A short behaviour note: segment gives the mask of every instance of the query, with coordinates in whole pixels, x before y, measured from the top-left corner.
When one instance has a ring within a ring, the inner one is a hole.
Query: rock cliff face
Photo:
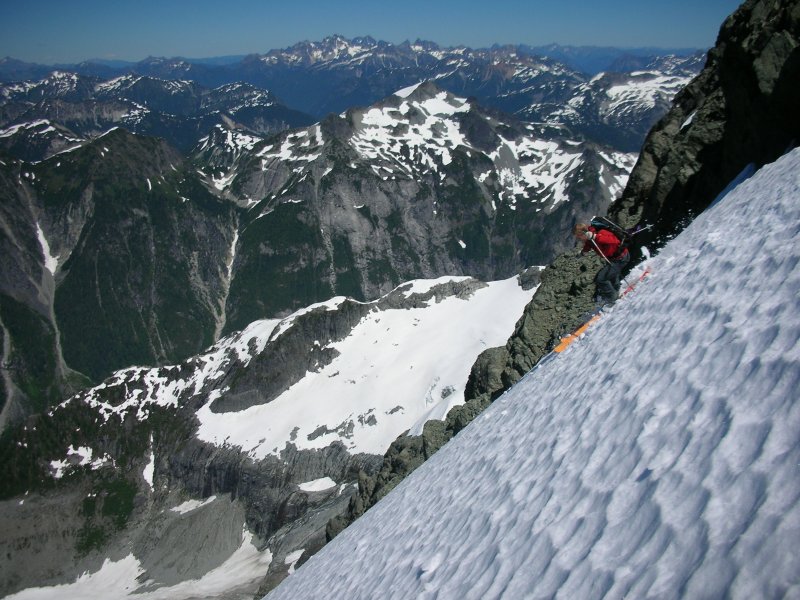
[[[716,46],[710,51],[706,66],[697,78],[676,96],[672,109],[650,132],[624,193],[610,208],[609,216],[627,228],[637,223],[653,225],[646,235],[637,238],[636,254],[643,244],[654,250],[680,231],[751,164],[761,165],[773,160],[800,141],[800,35],[800,5],[799,1],[748,0],[722,25]],[[473,367],[466,393],[467,403],[451,411],[444,423],[428,423],[422,436],[399,437],[392,445],[377,476],[361,476],[358,492],[351,501],[348,515],[330,522],[327,535],[332,536],[374,504],[481,411],[533,367],[553,347],[561,335],[575,329],[592,304],[593,276],[600,266],[569,252],[558,257],[541,275],[541,285],[505,347],[485,351]]]
[[[625,226],[638,222],[653,224],[654,228],[640,243],[658,247],[665,237],[675,235],[685,222],[706,208],[725,187],[750,164],[758,166],[776,159],[800,141],[800,114],[797,109],[800,90],[797,83],[800,72],[800,7],[796,1],[773,2],[747,0],[721,27],[716,46],[709,53],[706,66],[700,75],[676,97],[672,108],[647,137],[642,154],[622,197],[608,212]]]
[[[9,190],[28,204],[8,219],[26,220],[4,229],[6,242],[17,249],[15,264],[4,262],[3,269],[28,270],[27,289],[39,288],[38,298],[32,298],[18,277],[3,276],[5,295],[34,308],[50,320],[49,327],[58,330],[61,354],[54,358],[96,381],[122,365],[162,363],[198,352],[212,343],[216,320],[222,317],[226,260],[233,238],[237,217],[229,204],[216,199],[185,173],[187,166],[179,154],[162,142],[116,130],[93,143],[45,163],[34,165],[17,164],[17,182],[9,181]],[[17,328],[13,350],[21,350],[31,340]],[[17,231],[28,232],[27,254],[20,253]],[[18,320],[8,319],[15,328],[21,326]]]

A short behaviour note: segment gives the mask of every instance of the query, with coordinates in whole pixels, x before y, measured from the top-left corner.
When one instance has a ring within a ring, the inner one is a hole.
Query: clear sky
[[[94,58],[138,61],[149,56],[200,58],[265,52],[303,41],[318,41],[335,33],[350,38],[367,35],[392,43],[422,39],[446,46],[488,47],[496,43],[541,45],[548,44],[636,47],[640,46],[706,48],[714,44],[721,23],[741,3],[736,0],[404,0],[393,2],[373,0],[197,0],[191,2],[172,0],[0,0],[0,56],[47,64],[77,62]]]

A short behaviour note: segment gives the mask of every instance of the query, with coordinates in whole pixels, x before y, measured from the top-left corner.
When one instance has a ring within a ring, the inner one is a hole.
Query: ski
[[[588,320],[573,332],[566,336],[562,337],[560,341],[553,350],[554,353],[560,354],[575,341],[581,337],[591,326],[600,319],[603,313],[603,307],[601,307],[591,315]],[[644,269],[636,281],[629,283],[625,289],[618,295],[621,299],[634,290],[637,285],[651,273],[649,266]]]

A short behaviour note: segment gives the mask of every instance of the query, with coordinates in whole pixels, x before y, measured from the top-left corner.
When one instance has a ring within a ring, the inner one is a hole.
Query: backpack
[[[594,217],[589,224],[596,230],[607,230],[614,234],[620,241],[619,248],[614,256],[620,257],[628,249],[631,244],[633,237],[640,229],[632,230],[626,230],[605,217]]]

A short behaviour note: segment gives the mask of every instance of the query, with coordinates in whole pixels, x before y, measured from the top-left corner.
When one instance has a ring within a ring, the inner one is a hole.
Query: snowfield
[[[430,419],[444,419],[451,407],[464,402],[464,391],[472,364],[484,349],[504,344],[535,290],[522,290],[516,277],[503,281],[491,282],[467,299],[450,297],[437,302],[433,300],[418,308],[398,309],[371,312],[360,321],[345,339],[338,342],[319,340],[315,345],[335,348],[340,354],[331,362],[306,376],[270,402],[234,412],[212,412],[210,400],[197,413],[200,424],[197,434],[199,439],[221,446],[230,444],[243,448],[254,460],[281,453],[290,442],[300,449],[322,449],[336,441],[342,442],[350,453],[383,454],[396,437],[408,429],[418,430]],[[469,279],[464,277],[444,277],[434,280],[420,280],[402,285],[406,297],[424,293],[438,284]],[[334,310],[345,298],[336,298],[324,304]],[[279,327],[291,325],[288,318]],[[273,340],[280,335],[279,331],[270,335]]]
[[[800,353],[800,149],[794,151],[737,186],[649,262],[653,274],[561,355],[534,370],[383,500],[275,589],[268,599],[359,598],[755,598],[800,597]]]

